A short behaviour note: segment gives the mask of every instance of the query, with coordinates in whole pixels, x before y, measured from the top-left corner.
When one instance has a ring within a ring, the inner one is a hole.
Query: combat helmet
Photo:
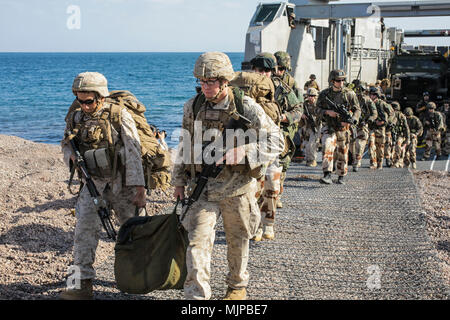
[[[311,87],[309,88],[308,88],[307,92],[307,96],[318,96],[319,92],[318,94],[318,90],[312,87]]]
[[[378,95],[376,96],[380,98],[382,94],[379,88],[374,86],[372,86],[371,88],[370,86],[369,93],[371,95]]]
[[[228,56],[221,52],[207,52],[200,55],[195,64],[193,73],[196,78],[215,78],[224,79],[230,82],[235,77],[235,73],[233,69],[232,64]]]
[[[404,114],[408,116],[412,116],[413,114],[413,109],[411,107],[407,107],[404,111]]]
[[[84,72],[77,75],[73,82],[72,87],[72,91],[75,95],[79,92],[95,92],[101,96],[101,97],[105,97],[109,96],[109,93],[107,84],[107,80],[103,74],[96,72]]]
[[[329,80],[328,78],[329,83],[336,80],[344,80],[346,79],[346,75],[344,71],[340,69],[336,69],[338,70],[332,70],[329,75]]]
[[[430,109],[434,109],[432,110],[436,109],[436,104],[434,102],[431,102],[427,103],[426,109],[428,110]]]
[[[291,59],[290,55],[286,52],[282,51],[279,51],[274,54],[275,58],[276,56],[277,63],[279,67],[283,67],[287,69],[289,71],[291,71]]]
[[[394,101],[391,103],[391,105],[395,111],[401,111],[401,107],[399,103],[400,102]]]
[[[266,52],[264,52],[257,55],[250,62],[253,67],[268,69],[275,71],[277,70],[277,58],[273,54]]]

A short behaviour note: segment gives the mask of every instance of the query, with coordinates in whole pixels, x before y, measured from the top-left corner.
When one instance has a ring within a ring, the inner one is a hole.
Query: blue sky
[[[244,40],[248,24],[259,2],[274,2],[276,1],[244,0],[73,0],[0,0],[1,9],[0,14],[0,52],[11,51],[53,52],[60,51],[66,52],[115,51],[192,51],[199,52],[215,50],[219,51],[236,52],[244,51]],[[396,26],[406,29],[417,29],[450,28],[450,17],[434,17],[430,18],[386,19],[387,26]],[[450,45],[450,38],[408,40],[408,42],[444,45]],[[80,9],[80,29],[74,28],[73,11],[68,12],[68,8],[74,5]],[[362,2],[371,2],[362,0],[360,1],[341,1],[341,3]],[[68,29],[68,19],[71,24],[72,29]]]

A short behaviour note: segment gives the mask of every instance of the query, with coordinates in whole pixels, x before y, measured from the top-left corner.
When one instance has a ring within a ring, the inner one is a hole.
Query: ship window
[[[253,22],[254,23],[262,23],[274,21],[273,20],[281,4],[268,4],[266,5],[261,5],[261,6]]]
[[[328,38],[330,34],[330,28],[320,27],[314,27],[315,30],[312,33],[314,39],[315,45],[315,54],[316,60],[325,60],[327,55],[327,50]]]

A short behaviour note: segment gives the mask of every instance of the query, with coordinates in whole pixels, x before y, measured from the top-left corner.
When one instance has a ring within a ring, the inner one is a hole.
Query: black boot
[[[326,171],[325,173],[324,171],[324,177],[320,179],[320,182],[324,184],[332,184],[331,176],[331,172]]]
[[[388,168],[392,167],[392,161],[390,159],[386,159],[386,165]]]
[[[344,185],[345,184],[344,177],[345,176],[339,176],[338,179],[337,183],[340,184]]]

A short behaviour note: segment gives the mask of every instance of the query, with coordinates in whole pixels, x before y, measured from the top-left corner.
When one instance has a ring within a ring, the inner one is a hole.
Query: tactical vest
[[[283,81],[278,77],[272,77],[275,89],[275,99],[279,105],[281,109],[282,114],[291,110],[295,106],[304,102],[299,100],[291,88]],[[287,158],[288,163],[293,156],[295,152],[295,146],[294,139],[295,135],[298,130],[298,125],[299,124],[295,123],[288,126],[282,124],[281,126],[285,140],[285,147],[280,155],[280,159]]]
[[[120,165],[119,160],[119,154],[114,151],[119,148],[120,134],[120,129],[112,127],[112,123],[118,120],[112,120],[111,104],[104,103],[103,107],[99,110],[92,114],[87,114],[80,110],[76,110],[69,115],[68,124],[70,130],[76,138],[81,155],[85,158],[87,167],[90,174],[95,177],[104,178],[114,178]]]
[[[228,94],[229,104],[226,109],[213,109],[213,106],[206,99],[203,93],[199,93],[194,99],[192,108],[193,110],[193,119],[196,121],[201,121],[202,125],[202,138],[205,131],[211,129],[216,129],[221,132],[222,132],[232,117],[230,116],[235,112],[244,115],[244,105],[243,100],[244,96],[244,92],[238,88],[228,87],[229,89]],[[202,168],[202,164],[193,164],[187,165],[185,169],[193,179],[197,173],[201,172]],[[227,166],[233,171],[238,171],[244,174],[250,174],[248,166],[244,164],[238,164],[240,165]],[[209,144],[210,141],[202,141],[204,147]],[[194,135],[192,135],[191,147],[192,146],[194,145]],[[191,155],[194,155],[194,150],[191,148]],[[196,163],[201,159],[196,159]],[[190,159],[194,161],[195,159]]]
[[[372,103],[372,102],[369,97],[365,96],[361,96],[361,98],[358,97],[358,99],[360,103],[361,110],[361,114],[360,118],[362,120],[359,122],[367,123],[368,119],[372,116],[371,108],[370,107],[370,103]]]
[[[319,98],[321,102],[326,99],[320,97],[326,96],[332,101],[339,105],[343,105],[352,113],[347,95],[350,91],[349,89],[345,88],[338,92],[332,91],[334,90],[330,87],[325,89],[319,94]],[[334,118],[324,114],[323,118],[328,128],[329,132],[336,130],[342,129],[340,116]],[[328,106],[326,102],[325,102],[319,106],[326,110],[332,110],[332,108]],[[325,109],[321,106],[326,105]]]

